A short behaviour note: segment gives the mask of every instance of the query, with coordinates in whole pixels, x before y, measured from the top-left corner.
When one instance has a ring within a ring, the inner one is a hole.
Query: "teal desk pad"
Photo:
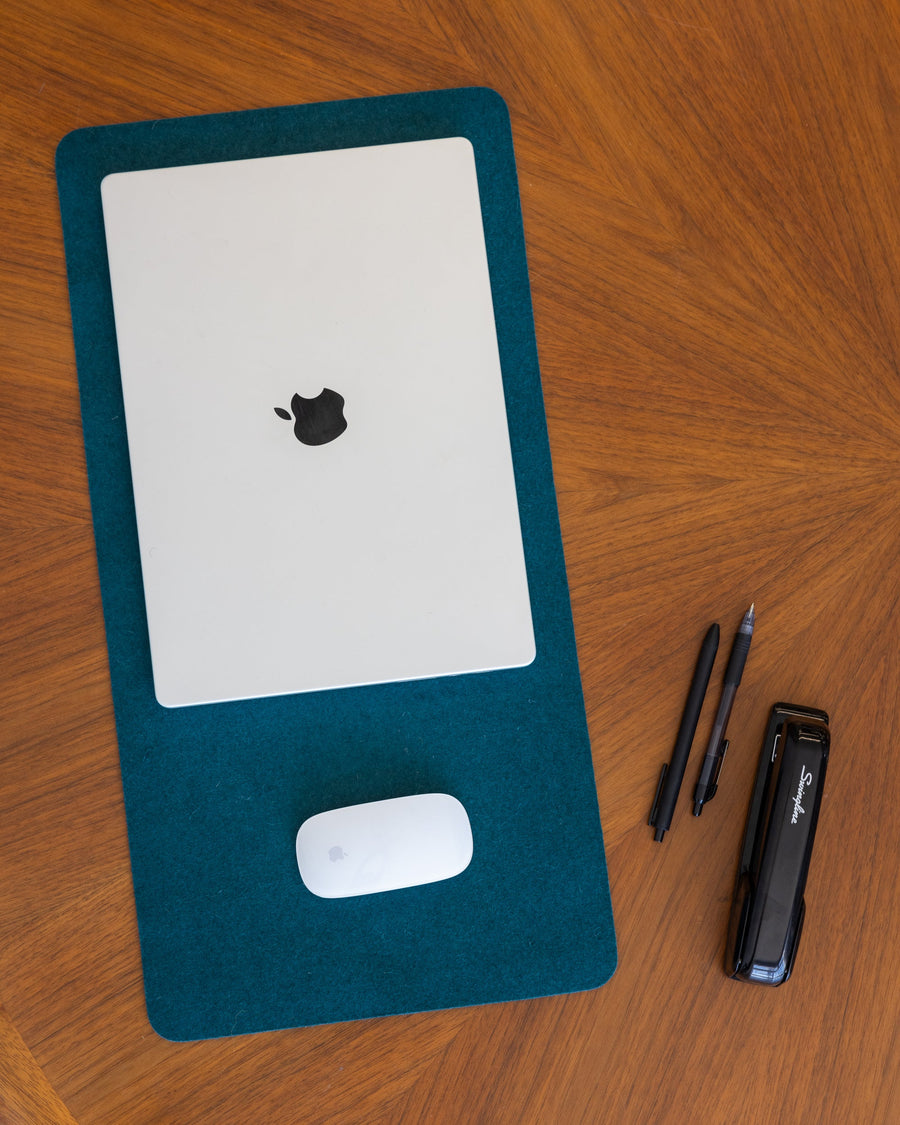
[[[617,954],[606,865],[546,429],[510,121],[502,98],[488,89],[468,88],[79,129],[57,147],[57,170],[87,462],[149,1020],[161,1037],[181,1041],[586,990],[603,984],[615,970]],[[101,178],[112,172],[425,139],[466,136],[474,147],[537,649],[536,661],[524,668],[175,709],[155,702],[100,194]],[[317,899],[302,885],[295,857],[295,835],[305,818],[330,808],[427,791],[450,792],[467,807],[475,849],[470,866],[458,877],[424,886],[340,900]]]

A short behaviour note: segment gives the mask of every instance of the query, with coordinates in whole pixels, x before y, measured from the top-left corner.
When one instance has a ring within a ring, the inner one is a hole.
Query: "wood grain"
[[[900,770],[900,612],[900,156],[900,9],[870,0],[630,0],[340,0],[313,3],[82,0],[0,2],[0,187],[2,191],[0,487],[0,1002],[0,1120],[95,1123],[224,1122],[896,1122],[900,1100],[900,983],[894,955],[900,932]],[[463,85],[492,85],[511,107],[545,395],[619,940],[620,968],[603,989],[580,995],[183,1045],[158,1039],[146,1021],[84,462],[53,162],[58,139],[78,126]],[[797,970],[782,990],[756,989],[727,980],[721,966],[734,866],[766,714],[778,698],[823,707],[833,715],[833,747]],[[711,619],[728,635],[753,599],[759,624],[732,721],[732,746],[717,799],[695,820],[683,795],[664,844],[654,844],[646,819],[660,765],[669,754],[698,644]]]

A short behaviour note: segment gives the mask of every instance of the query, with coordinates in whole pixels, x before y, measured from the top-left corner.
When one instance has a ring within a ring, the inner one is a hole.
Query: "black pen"
[[[693,814],[699,816],[705,803],[713,798],[717,790],[717,782],[728,744],[724,736],[751,643],[755,620],[755,604],[752,604],[742,620],[734,639],[724,679],[722,693],[712,732],[695,791]]]
[[[656,829],[654,839],[658,842],[663,840],[664,834],[670,827],[673,813],[682,782],[688,758],[717,651],[720,632],[718,624],[714,623],[709,628],[704,638],[696,664],[670,763],[663,765],[648,825]]]

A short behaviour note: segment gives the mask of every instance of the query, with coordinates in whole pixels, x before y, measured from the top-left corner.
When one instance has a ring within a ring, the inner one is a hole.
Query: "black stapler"
[[[828,717],[824,711],[787,704],[777,704],[772,709],[750,805],[731,912],[725,970],[734,979],[776,986],[786,982],[792,970],[805,915],[804,892],[817,823],[830,745]]]

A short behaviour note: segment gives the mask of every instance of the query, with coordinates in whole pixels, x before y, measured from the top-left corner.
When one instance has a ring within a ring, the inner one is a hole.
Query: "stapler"
[[[780,703],[773,707],[760,758],[740,859],[730,919],[725,969],[733,979],[776,986],[790,978],[805,917],[804,893],[817,824],[830,745],[828,715],[821,710]]]

